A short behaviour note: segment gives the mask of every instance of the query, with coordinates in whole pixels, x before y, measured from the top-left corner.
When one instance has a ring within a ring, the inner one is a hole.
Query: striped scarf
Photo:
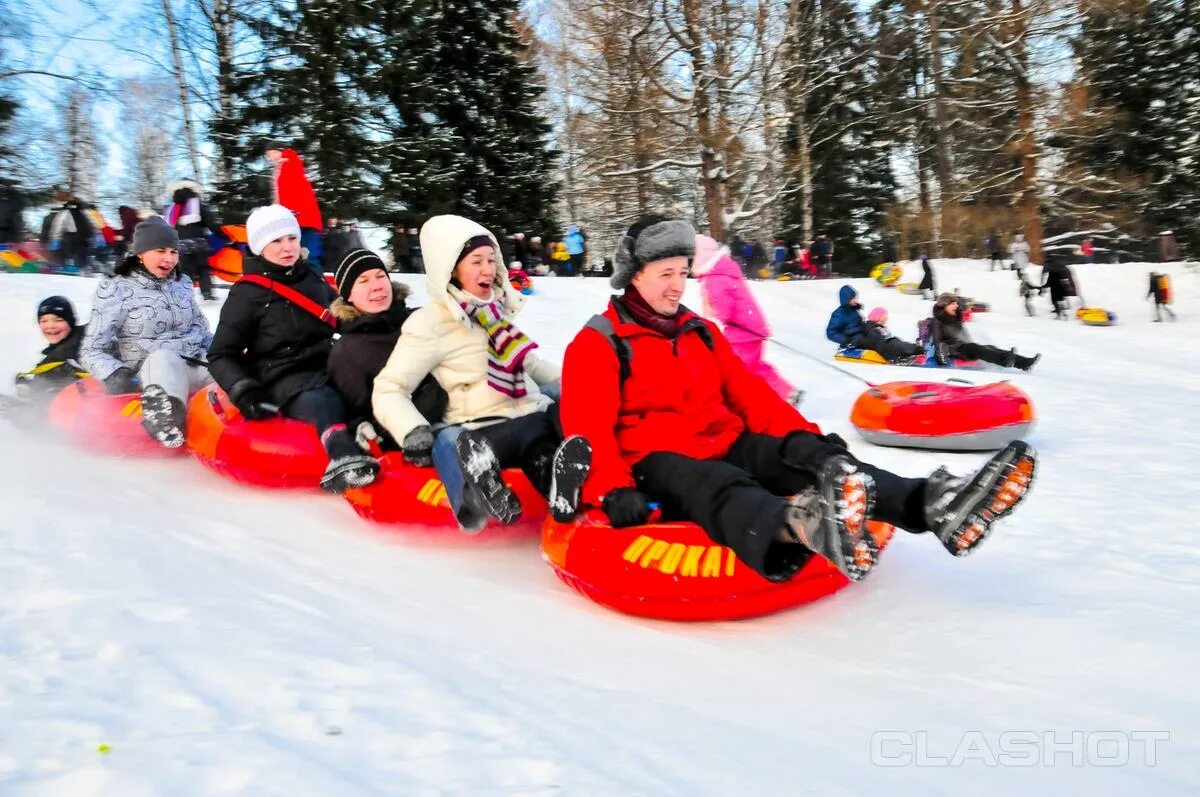
[[[538,345],[504,318],[505,296],[502,288],[493,288],[493,300],[485,302],[450,285],[448,290],[470,319],[482,327],[488,336],[488,360],[487,377],[489,386],[510,398],[520,398],[526,395],[524,359]]]

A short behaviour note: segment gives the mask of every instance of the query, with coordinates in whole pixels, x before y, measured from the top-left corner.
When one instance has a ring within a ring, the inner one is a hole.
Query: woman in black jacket
[[[347,401],[351,428],[356,430],[356,437],[375,439],[386,449],[400,448],[373,419],[371,404],[374,379],[387,362],[401,333],[402,326],[414,308],[407,308],[405,301],[410,292],[408,286],[390,281],[385,264],[376,254],[362,248],[349,250],[337,265],[335,280],[339,296],[329,308],[339,323],[340,338],[334,342],[328,357],[328,369],[332,382]],[[447,393],[430,375],[421,383],[413,397],[414,404],[431,425],[442,422],[447,404]]]
[[[324,489],[334,493],[373,482],[378,472],[378,463],[360,449],[347,425],[348,411],[342,396],[330,384],[326,367],[336,324],[327,307],[337,294],[301,257],[299,226],[292,212],[277,204],[256,210],[247,221],[247,237],[252,256],[243,261],[244,278],[231,288],[208,354],[210,373],[246,418],[256,421],[276,412],[314,425],[331,460],[320,483]]]
[[[973,342],[962,322],[960,300],[956,295],[947,293],[939,296],[934,305],[932,331],[936,357],[939,364],[947,365],[955,358],[978,360],[1005,367],[1029,371],[1040,358],[1040,354],[1030,358],[1016,354],[1015,349],[1006,350]]]

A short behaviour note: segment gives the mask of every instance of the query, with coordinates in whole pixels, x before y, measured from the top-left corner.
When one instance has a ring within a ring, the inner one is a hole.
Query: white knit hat
[[[246,228],[248,242],[251,252],[255,255],[260,255],[265,247],[273,241],[288,235],[301,236],[300,226],[292,211],[281,205],[271,205],[258,208],[248,218]]]

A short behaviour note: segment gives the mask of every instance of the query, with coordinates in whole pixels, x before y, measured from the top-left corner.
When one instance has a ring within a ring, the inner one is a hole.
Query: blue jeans
[[[458,459],[455,444],[459,436],[466,430],[461,426],[449,426],[436,433],[432,450],[433,464],[445,488],[452,510],[457,518],[463,504],[464,477]]]
[[[549,489],[549,459],[562,437],[553,406],[549,412],[537,412],[474,430],[492,446],[501,468],[520,466],[537,489],[545,495]],[[455,443],[466,430],[461,426],[450,426],[440,430],[435,436],[432,452],[433,464],[444,486],[452,509],[458,519],[464,501],[465,478],[458,459]]]

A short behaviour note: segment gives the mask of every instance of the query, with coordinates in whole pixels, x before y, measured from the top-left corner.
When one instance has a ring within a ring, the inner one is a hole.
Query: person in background
[[[193,180],[185,179],[173,183],[169,188],[171,199],[164,209],[163,216],[178,232],[180,239],[180,266],[184,274],[198,282],[204,301],[214,301],[212,274],[208,261],[212,251],[208,237],[219,232],[219,225],[210,207],[204,200],[201,186]]]
[[[1020,233],[1016,233],[1010,247],[1011,263],[1011,268],[1021,274],[1029,265],[1029,261],[1031,248],[1029,243],[1025,240],[1025,236]]]
[[[1151,272],[1149,276],[1149,290],[1146,298],[1153,297],[1155,304],[1155,322],[1162,322],[1161,312],[1165,311],[1171,321],[1177,321],[1176,316],[1169,306],[1172,299],[1170,292],[1170,284],[1168,275]]]
[[[264,147],[266,158],[274,167],[273,194],[273,203],[287,208],[293,212],[301,229],[300,246],[307,250],[307,262],[319,275],[323,275],[322,253],[323,249],[322,233],[324,226],[320,209],[312,184],[307,176],[303,161],[297,152],[279,142],[268,142]]]
[[[716,240],[706,235],[696,235],[692,274],[701,284],[704,316],[720,326],[735,353],[751,372],[764,379],[774,391],[790,403],[798,404],[803,396],[777,370],[763,359],[763,348],[771,333],[764,314],[754,297],[739,266],[732,258],[727,248],[719,246]]]
[[[936,293],[936,286],[935,277],[930,257],[926,251],[921,251],[920,258],[923,274],[922,280],[919,285],[923,298],[932,299]]]
[[[979,360],[1004,367],[1030,371],[1040,359],[1040,354],[1030,357],[1017,354],[1015,349],[1006,350],[993,346],[975,343],[963,325],[961,298],[953,294],[942,294],[935,302],[932,318],[932,334],[935,356],[940,365],[950,365],[955,358],[970,360]]]
[[[1091,236],[1084,238],[1079,248],[1080,255],[1084,264],[1090,264],[1094,262],[1095,256],[1095,251],[1093,242]]]
[[[585,263],[586,237],[577,225],[572,224],[568,227],[566,236],[564,241],[569,258],[569,263],[566,267],[567,276],[577,276],[583,274]]]

